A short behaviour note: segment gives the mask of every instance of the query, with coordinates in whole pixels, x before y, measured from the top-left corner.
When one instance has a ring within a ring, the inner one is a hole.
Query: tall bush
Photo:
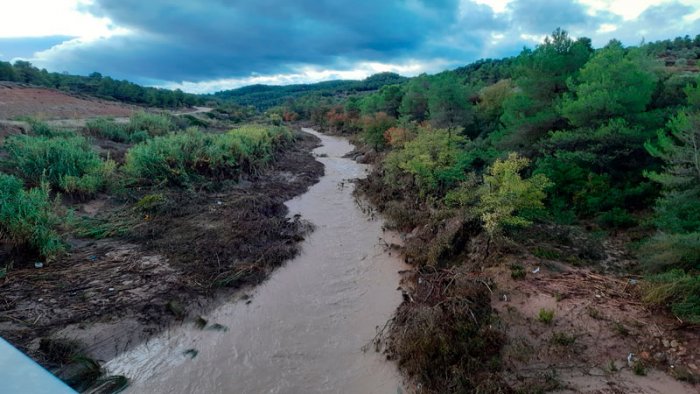
[[[44,257],[51,258],[65,249],[55,229],[58,224],[58,219],[53,210],[53,206],[49,198],[48,184],[43,183],[41,187],[25,190],[20,179],[10,175],[0,173],[0,239],[7,241],[14,245],[19,246],[27,245],[36,250]]]
[[[33,185],[37,185],[44,181],[50,185],[68,193],[88,196],[100,191],[106,187],[116,167],[115,163],[111,160],[103,161],[91,147],[85,138],[78,136],[52,138],[40,136],[17,135],[6,139],[5,146],[11,161],[16,167],[18,173],[27,181]]]

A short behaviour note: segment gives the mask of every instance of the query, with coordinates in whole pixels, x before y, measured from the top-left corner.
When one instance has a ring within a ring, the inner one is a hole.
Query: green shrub
[[[480,200],[477,208],[481,215],[485,230],[491,235],[498,233],[506,226],[527,226],[532,223],[527,216],[544,208],[543,201],[546,196],[545,190],[552,184],[547,177],[541,174],[535,175],[528,179],[522,179],[520,174],[529,164],[529,160],[511,152],[506,160],[498,160],[489,168],[484,176],[484,184],[479,188]]]
[[[167,197],[161,193],[156,193],[154,194],[149,194],[143,197],[135,204],[135,208],[140,211],[145,212],[150,212],[157,211],[161,207],[167,202]]]
[[[153,136],[162,136],[178,128],[170,116],[163,114],[158,114],[148,113],[141,111],[133,114],[130,118],[129,123],[121,124],[107,118],[97,118],[89,120],[86,124],[85,131],[91,135],[108,139],[116,142],[131,143],[137,143],[142,142]]]
[[[147,131],[140,130],[132,133],[129,138],[129,142],[134,143],[138,143],[143,142],[149,139],[151,137],[150,136]]]
[[[107,184],[116,167],[115,163],[111,160],[105,161],[92,149],[85,138],[77,136],[66,138],[35,137],[24,135],[19,135],[8,138],[5,143],[5,147],[10,157],[10,161],[15,165],[18,172],[27,181],[36,185],[44,181],[68,193],[86,196],[91,195],[103,189]]]
[[[441,195],[461,182],[467,180],[467,175],[464,170],[464,166],[461,160],[462,148],[466,142],[464,138],[444,130],[420,129],[416,138],[405,143],[402,149],[393,150],[386,158],[384,162],[384,167],[386,171],[386,182],[395,187],[410,189],[417,186],[419,194],[423,197],[434,195]],[[456,196],[451,196],[450,200],[461,200]]]
[[[91,135],[108,139],[117,142],[130,142],[131,138],[131,135],[126,124],[119,124],[112,120],[104,118],[97,118],[87,121],[85,127],[85,131]]]
[[[543,323],[548,325],[552,323],[554,318],[555,312],[554,310],[550,310],[542,308],[539,312],[538,315],[538,320]]]
[[[44,184],[40,187],[27,190],[23,189],[23,181],[13,176],[0,173],[0,239],[8,241],[12,244],[18,246],[27,245],[38,251],[42,256],[50,258],[62,252],[64,247],[55,229],[58,224],[58,219],[53,210],[53,206],[49,198],[48,185]]]
[[[575,335],[571,335],[564,332],[553,332],[551,339],[551,343],[559,346],[566,347],[573,345],[577,339]]]
[[[29,124],[31,128],[32,133],[38,136],[51,137],[69,137],[75,135],[72,131],[66,130],[60,130],[52,127],[45,122],[32,118],[28,118],[26,120]]]
[[[643,300],[650,303],[661,306],[670,306],[672,312],[680,318],[694,324],[700,324],[700,275],[686,272],[682,270],[676,269],[665,273],[652,276],[648,278],[648,282],[645,286]]]
[[[527,273],[525,269],[522,265],[518,264],[513,264],[510,266],[511,274],[511,278],[515,280],[523,279],[525,278]]]
[[[125,173],[135,182],[150,184],[186,185],[207,177],[220,179],[237,177],[243,172],[250,173],[256,171],[271,160],[276,149],[291,138],[291,133],[285,128],[248,125],[224,134],[207,134],[195,129],[189,129],[184,132],[154,138],[131,148],[126,156]]]
[[[641,245],[638,253],[644,267],[647,272],[657,273],[674,268],[688,270],[700,270],[700,232],[695,232],[684,234],[675,234],[659,233]]]
[[[168,133],[174,129],[174,123],[169,115],[165,114],[148,113],[143,111],[139,111],[131,115],[128,127],[130,133],[135,133],[139,131],[145,131],[151,136],[161,136]]]

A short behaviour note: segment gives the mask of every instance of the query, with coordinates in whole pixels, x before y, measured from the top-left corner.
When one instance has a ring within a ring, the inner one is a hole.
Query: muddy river
[[[382,231],[382,220],[369,218],[358,205],[352,195],[353,187],[347,180],[366,176],[367,167],[342,157],[354,147],[343,138],[322,135],[310,129],[303,130],[321,138],[323,145],[314,151],[325,166],[325,176],[304,195],[287,202],[291,215],[298,214],[315,225],[317,229],[303,242],[301,255],[273,273],[270,279],[252,291],[250,299],[225,304],[205,316],[210,326],[220,323],[219,329],[198,329],[193,322],[178,326],[106,363],[109,373],[126,375],[132,382],[127,392],[138,393],[395,393],[402,391],[396,366],[371,350],[365,353],[361,350],[375,335],[376,327],[384,325],[401,301],[401,294],[397,291],[398,271],[406,268],[396,254],[390,255],[383,247],[387,234]]]

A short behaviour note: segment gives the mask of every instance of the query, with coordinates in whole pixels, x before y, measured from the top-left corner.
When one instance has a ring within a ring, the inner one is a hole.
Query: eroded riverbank
[[[199,329],[194,322],[176,327],[107,363],[106,367],[111,373],[127,375],[131,380],[130,392],[171,393],[222,392],[256,393],[326,392],[351,393],[396,393],[400,385],[400,378],[394,364],[385,361],[380,354],[361,350],[375,336],[376,326],[383,325],[401,302],[401,296],[395,289],[399,279],[397,272],[405,267],[399,257],[384,251],[382,221],[367,216],[353,197],[351,179],[365,176],[367,167],[341,157],[354,148],[345,139],[323,135],[309,129],[304,130],[322,139],[322,146],[314,151],[325,167],[325,176],[304,195],[287,202],[291,216],[298,214],[315,225],[316,229],[302,245],[302,254],[274,273],[269,280],[252,292],[250,302],[237,302],[225,304],[207,315],[208,327],[219,324],[218,329]]]
[[[103,361],[129,350],[180,320],[188,321],[219,304],[215,296],[232,293],[235,288],[260,283],[278,266],[296,255],[307,228],[301,221],[287,218],[286,200],[302,194],[321,177],[324,168],[309,152],[321,142],[314,136],[299,132],[294,141],[275,153],[275,160],[259,172],[234,180],[219,182],[211,188],[199,187],[195,189],[169,188],[145,189],[129,200],[103,193],[88,201],[65,201],[65,209],[72,209],[76,218],[87,221],[89,228],[113,232],[102,237],[79,236],[68,230],[65,239],[71,248],[58,259],[37,269],[30,257],[11,253],[0,244],[0,261],[10,266],[0,283],[0,335],[62,378],[73,381],[76,357]],[[143,212],[138,203],[144,194],[147,199],[155,197],[158,204]],[[91,377],[100,372],[90,369]]]

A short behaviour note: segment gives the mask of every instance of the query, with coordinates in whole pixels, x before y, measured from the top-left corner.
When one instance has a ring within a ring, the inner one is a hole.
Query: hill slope
[[[353,93],[377,90],[383,86],[402,83],[409,79],[396,74],[387,72],[373,75],[361,81],[349,80],[342,80],[326,81],[313,84],[301,84],[280,86],[264,85],[252,85],[230,90],[214,93],[211,98],[232,102],[236,104],[245,106],[252,105],[258,109],[263,110],[282,104],[287,100],[297,98],[305,95],[314,94],[325,96],[337,95],[347,93]]]
[[[137,107],[86,96],[71,95],[54,89],[41,88],[6,82],[0,82],[0,119],[12,120],[21,117],[38,117],[45,120],[58,119],[81,118],[99,116],[129,116]]]

